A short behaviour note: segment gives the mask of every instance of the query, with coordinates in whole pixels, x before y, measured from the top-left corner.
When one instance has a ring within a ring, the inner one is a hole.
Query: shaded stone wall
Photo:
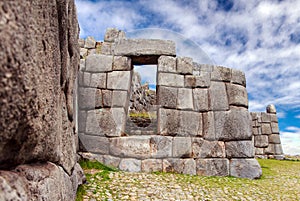
[[[282,149],[280,137],[279,132],[278,119],[276,113],[276,109],[274,105],[268,105],[266,109],[266,112],[251,112],[252,120],[252,129],[254,141],[255,151],[255,156],[258,158],[270,158],[283,159],[284,157]]]
[[[238,177],[257,178],[261,176],[261,169],[254,156],[254,147],[252,139],[251,118],[248,108],[248,100],[244,73],[237,70],[216,66],[197,64],[191,58],[183,57],[176,58],[175,44],[171,41],[160,40],[126,39],[124,32],[114,29],[108,29],[103,42],[96,42],[90,37],[85,40],[80,40],[81,48],[81,64],[79,80],[79,126],[81,146],[81,150],[87,153],[80,153],[85,157],[92,158],[127,171],[160,171],[202,175],[225,176],[229,175]],[[158,64],[157,85],[158,114],[157,119],[158,129],[156,135],[132,136],[125,132],[126,117],[128,112],[129,93],[132,76],[132,69],[135,64]]]
[[[19,1],[0,1],[0,14],[1,18],[0,27],[0,53],[1,57],[0,64],[0,172],[0,200],[74,200],[78,184],[82,182],[82,171],[77,162],[76,148],[77,136],[75,130],[73,116],[73,90],[79,64],[78,31],[78,26],[75,6],[73,0],[47,0],[43,1],[35,0],[30,0]]]

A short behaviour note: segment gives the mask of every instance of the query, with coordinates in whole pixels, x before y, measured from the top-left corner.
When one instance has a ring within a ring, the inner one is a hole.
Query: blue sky
[[[279,124],[284,152],[291,154],[300,154],[300,0],[294,0],[250,0],[156,0],[116,1],[76,0],[79,22],[81,31],[80,37],[94,36],[98,40],[102,42],[106,28],[111,27],[123,30],[127,33],[136,33],[136,30],[150,28],[162,29],[178,33],[168,35],[171,39],[186,38],[198,45],[198,48],[192,48],[183,56],[190,56],[194,58],[200,55],[200,61],[208,61],[202,55],[207,55],[211,62],[218,65],[239,69],[245,72],[247,80],[247,88],[249,95],[249,111],[265,111],[265,107],[271,103],[276,105],[279,118]],[[164,32],[160,32],[159,36],[164,37]],[[175,42],[184,47],[183,43]]]

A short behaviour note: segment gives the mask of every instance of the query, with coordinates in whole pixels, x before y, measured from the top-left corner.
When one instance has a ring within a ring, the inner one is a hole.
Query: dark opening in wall
[[[126,133],[130,135],[149,135],[156,134],[157,130],[157,113],[156,90],[157,65],[134,65],[132,79],[130,94],[130,100],[129,104],[128,117],[126,127]]]

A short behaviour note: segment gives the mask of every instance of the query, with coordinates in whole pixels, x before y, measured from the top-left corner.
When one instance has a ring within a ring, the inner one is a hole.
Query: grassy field
[[[255,180],[243,179],[231,177],[205,177],[167,173],[131,173],[119,171],[115,169],[104,166],[96,162],[80,162],[86,174],[88,183],[80,187],[77,194],[77,201],[114,200],[225,200],[270,200],[274,201],[281,200],[292,200],[290,201],[300,200],[300,161],[288,161],[268,160],[258,159],[263,171],[263,175],[261,179]]]

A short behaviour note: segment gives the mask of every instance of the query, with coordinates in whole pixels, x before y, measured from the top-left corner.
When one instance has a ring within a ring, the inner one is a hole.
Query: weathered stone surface
[[[151,39],[122,39],[115,43],[114,51],[114,55],[127,56],[152,55],[150,56],[157,55],[166,55],[175,56],[176,54],[175,42],[167,40]]]
[[[92,109],[96,108],[103,107],[102,100],[102,93],[100,89],[90,88],[80,88],[79,91],[79,100],[78,105],[79,103],[79,108],[84,109]]]
[[[119,165],[119,169],[123,171],[134,172],[140,172],[141,170],[141,161],[136,159],[121,159],[121,161]]]
[[[150,138],[150,143],[151,157],[156,158],[165,158],[172,157],[172,141],[173,141],[172,137],[159,136],[155,136]]]
[[[19,200],[17,201],[25,200],[29,200],[30,195],[28,191],[29,191],[29,187],[27,181],[25,177],[20,177],[18,173],[9,171],[0,171],[0,200],[6,201],[11,200]]]
[[[176,109],[177,105],[178,90],[177,88],[161,86],[158,86],[157,96],[157,100],[158,104],[159,105],[163,107],[169,108]]]
[[[225,146],[224,142],[218,141],[208,141],[201,138],[193,138],[192,141],[192,154],[194,158],[223,158],[226,156],[225,153]]]
[[[112,106],[115,107],[113,106],[128,108],[128,106],[129,96],[127,91],[122,91],[114,90],[112,94]]]
[[[86,111],[83,110],[79,110],[78,113],[78,131],[81,132],[85,132],[86,122],[86,118],[87,116]]]
[[[252,141],[248,140],[246,141],[235,141],[225,142],[226,152],[226,157],[229,158],[253,158],[254,156],[254,146]]]
[[[175,135],[178,133],[179,121],[179,112],[176,110],[159,108],[158,115],[158,131],[160,135]]]
[[[80,48],[84,48],[85,40],[83,39],[78,39],[78,43]]]
[[[177,72],[181,74],[191,74],[189,75],[193,74],[193,59],[188,57],[178,57],[177,60]]]
[[[194,110],[197,111],[202,111],[200,112],[208,111],[209,107],[208,102],[208,91],[207,89],[203,89],[197,88],[198,89],[193,89],[193,96]]]
[[[232,74],[232,78],[231,79],[232,83],[237,84],[239,84],[245,87],[246,87],[246,80],[244,72],[241,71],[236,69],[231,69]]]
[[[261,135],[262,134],[261,129],[261,127],[253,127],[252,129],[253,135]]]
[[[192,146],[191,138],[181,137],[174,137],[173,140],[173,157],[182,158],[188,158],[192,156]]]
[[[230,162],[230,176],[245,178],[254,179],[260,178],[262,174],[262,170],[259,164],[256,159],[231,159]]]
[[[186,109],[193,110],[193,93],[192,89],[180,88],[178,90],[177,107],[177,108],[182,109]]]
[[[227,159],[197,159],[196,162],[196,169],[197,175],[212,176],[228,176],[229,174],[229,160]]]
[[[252,136],[251,119],[251,117],[247,109],[239,108],[231,108],[231,110],[227,112],[214,112],[215,122],[215,139],[218,140],[223,140],[227,141],[234,140],[251,140]]]
[[[255,147],[255,155],[263,155],[264,153],[264,149],[263,148],[259,148]]]
[[[146,159],[141,162],[141,170],[144,172],[151,172],[162,171],[162,159]]]
[[[88,54],[88,50],[84,48],[80,48],[80,58],[85,58],[87,55]]]
[[[278,144],[280,144],[281,143],[279,134],[272,134],[270,135],[269,136],[269,143]]]
[[[103,42],[97,46],[96,44],[96,50],[101,51],[98,53],[105,55],[112,55],[112,43],[108,42]]]
[[[271,129],[273,134],[276,133],[280,134],[279,133],[279,130],[278,123],[272,122],[271,123]]]
[[[271,105],[268,105],[266,109],[267,113],[276,114],[276,109],[274,105],[273,104],[269,104]]]
[[[119,40],[125,38],[125,33],[122,31],[115,28],[107,28],[106,31],[104,38],[104,41],[107,42],[116,42],[114,41]]]
[[[82,159],[86,160],[97,161],[101,163],[104,163],[103,156],[102,154],[97,154],[86,152],[78,152],[78,154],[81,158]]]
[[[275,155],[279,155],[283,154],[283,152],[281,144],[274,144],[275,154]]]
[[[210,76],[207,76],[206,74],[204,75],[186,75],[185,78],[185,87],[192,88],[200,87],[201,88],[206,88],[210,86]]]
[[[177,136],[202,136],[202,116],[201,114],[197,112],[185,111],[179,111],[179,124]]]
[[[125,112],[123,108],[112,108],[110,109],[92,110],[87,112],[86,133],[94,135],[116,137],[121,135],[124,130],[126,117]]]
[[[271,119],[271,122],[275,122],[278,123],[278,119],[276,114],[269,114]]]
[[[83,134],[79,134],[79,139],[84,150],[85,150],[92,153],[105,154],[109,154],[109,142],[108,138],[104,137],[96,136],[92,136]]]
[[[107,88],[109,89],[120,90],[124,90],[129,91],[131,82],[131,71],[115,71],[108,73],[107,82]]]
[[[209,89],[209,94],[210,100],[209,98],[210,109],[214,111],[227,110],[229,109],[229,107],[226,90],[225,83],[221,82],[211,82],[211,85]]]
[[[144,159],[150,157],[150,136],[128,136],[130,137],[111,138],[110,141],[110,154],[114,156],[121,157],[128,157]]]
[[[103,107],[111,107],[112,103],[112,91],[110,90],[102,90],[102,99]]]
[[[263,148],[267,147],[269,143],[268,136],[269,135],[257,135],[259,136],[255,136],[254,141],[254,146],[257,147]]]
[[[218,81],[229,81],[227,82],[231,81],[231,69],[229,68],[227,68],[219,66],[214,66],[212,71],[211,74],[211,80]]]
[[[275,148],[274,144],[269,144],[267,148],[264,148],[264,152],[265,154],[269,154],[274,155],[275,153]]]
[[[160,56],[158,60],[158,72],[167,72],[167,73],[169,72],[176,73],[176,59],[175,57],[167,56]]]
[[[261,124],[262,134],[267,135],[272,134],[271,126],[270,123],[263,123]]]
[[[113,61],[113,70],[122,70],[126,71],[131,70],[132,66],[131,63],[131,59],[130,57],[114,56]]]
[[[93,73],[95,74],[91,74],[91,76],[90,81],[88,86],[90,87],[101,88],[103,89],[106,88],[106,78],[107,76],[106,75],[108,74],[104,73]]]
[[[185,76],[176,74],[168,73],[158,73],[158,79],[157,84],[159,85],[175,87],[184,87],[184,77]]]
[[[80,59],[80,71],[86,70],[85,69],[85,59]]]
[[[112,71],[113,56],[106,55],[94,54],[90,54],[92,55],[88,55],[86,59],[86,71],[91,72],[107,72]]]
[[[228,83],[226,85],[227,89],[228,99],[230,105],[240,106],[244,106],[244,107],[248,108],[248,95],[245,87],[242,87],[244,86]]]
[[[90,36],[88,37],[87,37],[85,41],[84,48],[89,49],[97,47],[96,46],[96,39],[95,41],[94,37]]]
[[[195,175],[196,173],[196,163],[194,159],[175,159],[172,158],[168,159],[164,159],[163,162],[163,171],[166,172],[173,172],[186,174]]]
[[[267,123],[271,122],[271,115],[267,113],[262,112],[261,115],[261,120],[263,123]]]
[[[204,139],[209,140],[216,140],[215,132],[215,128],[214,113],[212,112],[205,112],[207,113],[203,113],[203,133]]]
[[[115,157],[110,155],[104,155],[103,158],[103,163],[108,166],[117,167],[115,168],[119,167],[119,166],[121,159],[119,157]]]

